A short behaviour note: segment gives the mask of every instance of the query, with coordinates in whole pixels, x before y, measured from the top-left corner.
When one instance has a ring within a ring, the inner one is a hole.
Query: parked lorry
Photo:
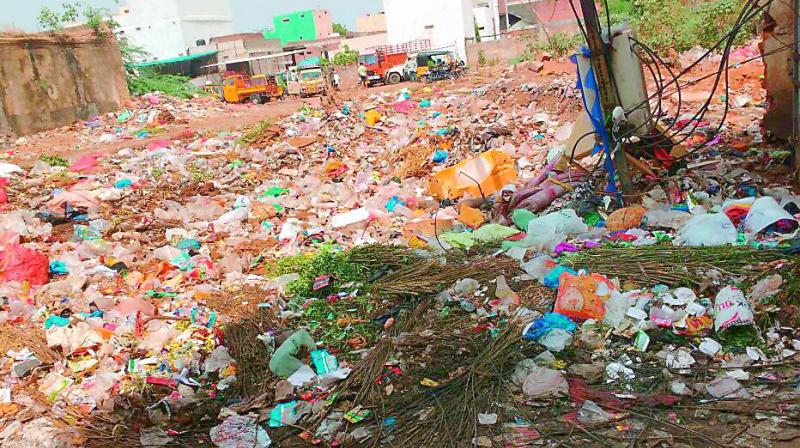
[[[370,86],[378,84],[396,84],[410,79],[410,74],[407,68],[408,57],[430,48],[430,40],[419,40],[401,44],[378,46],[362,51],[359,56],[359,63],[363,63],[367,67],[368,81]]]
[[[232,103],[240,103],[248,101],[254,104],[260,104],[285,97],[285,92],[283,88],[277,81],[276,76],[266,75],[255,75],[251,77],[245,73],[229,73],[224,76],[222,84],[222,98],[225,102]]]

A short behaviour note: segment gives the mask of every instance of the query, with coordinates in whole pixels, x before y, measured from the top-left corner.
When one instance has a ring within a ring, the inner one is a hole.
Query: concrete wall
[[[384,8],[386,16],[389,44],[398,44],[420,39],[429,39],[433,48],[454,47],[461,58],[466,58],[466,46],[465,39],[474,37],[474,25],[473,0],[384,0]]]
[[[387,32],[387,27],[386,16],[382,13],[378,14],[356,17],[356,27],[355,32],[362,33],[368,33]]]
[[[87,120],[94,116],[119,109],[123,100],[129,97],[120,54],[115,39],[81,41],[56,39],[41,35],[29,35],[16,37],[0,37],[0,127],[9,128],[17,135],[26,135],[71,124],[80,120]]]
[[[342,40],[341,45],[338,51],[342,50],[345,45],[354,50],[362,51],[373,47],[387,45],[388,43],[388,37],[387,33],[377,33],[379,34],[374,34]]]
[[[304,10],[282,15],[277,15],[273,17],[273,30],[264,30],[264,37],[267,39],[280,39],[284,46],[292,42],[303,42],[316,40],[318,33],[316,27],[316,11],[312,10]]]
[[[186,54],[187,48],[195,45],[198,39],[204,39],[233,33],[233,21],[230,8],[230,0],[137,0],[121,7],[114,18],[120,25],[116,33],[127,38],[129,42],[144,48],[151,54],[153,60],[167,59]]]
[[[481,51],[488,62],[496,61],[500,63],[507,63],[511,60],[521,55],[527,45],[522,40],[517,38],[504,38],[501,40],[496,40],[477,42],[468,42],[466,47],[467,51],[467,63],[472,68],[477,68]]]
[[[324,39],[330,37],[333,33],[333,22],[332,17],[329,11],[325,10],[314,10],[314,22],[316,33],[316,39]]]
[[[497,0],[487,0],[477,2],[473,11],[478,30],[482,40],[492,40],[497,39],[501,32],[501,27],[499,9]]]

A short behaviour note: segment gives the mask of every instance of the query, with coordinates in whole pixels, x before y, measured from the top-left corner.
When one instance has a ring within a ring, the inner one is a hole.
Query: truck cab
[[[300,97],[310,97],[320,95],[324,96],[327,95],[327,83],[321,66],[304,66],[299,69],[298,76],[300,87]]]
[[[430,48],[430,40],[419,40],[401,44],[393,45],[387,45],[375,47],[362,51],[359,56],[359,63],[363,63],[367,69],[369,86],[382,83],[387,84],[396,84],[402,81],[410,80],[410,74],[407,68],[407,63],[411,55]]]

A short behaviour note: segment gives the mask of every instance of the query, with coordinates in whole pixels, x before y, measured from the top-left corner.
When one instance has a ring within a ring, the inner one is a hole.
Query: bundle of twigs
[[[214,310],[228,321],[240,321],[249,319],[254,316],[258,317],[259,322],[266,324],[277,326],[280,321],[274,312],[259,307],[258,304],[269,301],[270,297],[262,290],[255,286],[249,285],[243,285],[241,286],[236,286],[232,289],[213,293],[208,297],[201,300],[209,307]]]
[[[401,395],[396,403],[387,403],[387,407],[382,411],[385,416],[397,416],[398,431],[394,433],[398,446],[453,447],[469,446],[472,439],[478,435],[478,413],[491,412],[496,403],[500,401],[503,385],[519,356],[520,328],[514,324],[507,326],[495,339],[474,342],[484,347],[478,354],[462,366],[454,366],[453,371],[460,371],[449,382],[435,388],[423,389]]]
[[[95,422],[84,421],[79,428],[80,434],[86,441],[86,446],[91,448],[110,447],[110,446],[124,448],[138,448],[142,447],[139,434],[133,431],[129,428],[120,424],[115,425]]]
[[[388,297],[395,297],[410,296],[417,297],[435,294],[451,286],[457,281],[464,278],[472,278],[480,282],[484,282],[495,279],[499,275],[513,276],[522,272],[517,261],[510,258],[493,258],[489,257],[455,263],[442,264],[438,259],[429,259],[414,263],[386,276],[372,285],[372,294]]]
[[[274,314],[271,310],[260,310],[262,311],[237,322],[226,324],[223,328],[226,346],[230,354],[236,361],[237,371],[236,375],[237,379],[233,387],[234,393],[241,397],[252,397],[264,392],[270,384],[270,380],[274,378],[269,368],[270,354],[265,344],[258,340],[257,336],[271,330],[276,330]]]
[[[26,348],[32,352],[43,364],[52,364],[63,359],[62,355],[48,346],[44,333],[40,330],[34,330],[8,324],[0,325],[0,353],[6,353],[10,350],[18,351]]]
[[[624,280],[650,284],[661,283],[673,285],[699,286],[707,276],[706,272],[713,269],[724,275],[733,276],[746,276],[756,274],[755,266],[781,259],[785,256],[778,250],[759,250],[742,246],[695,247],[659,246],[599,248],[580,252],[561,260],[575,269],[583,268],[611,277],[618,277]]]
[[[419,259],[419,257],[413,254],[412,250],[407,247],[393,245],[372,244],[356,247],[347,252],[347,260],[352,263],[379,266],[397,267]]]
[[[413,331],[424,322],[423,316],[430,308],[432,302],[428,300],[423,302],[410,313],[405,314],[391,329],[388,335],[380,340],[369,352],[366,357],[357,364],[348,378],[342,385],[342,390],[356,390],[354,403],[359,404],[369,401],[377,390],[379,385],[375,381],[382,372],[391,355],[395,352],[395,337],[400,334]]]

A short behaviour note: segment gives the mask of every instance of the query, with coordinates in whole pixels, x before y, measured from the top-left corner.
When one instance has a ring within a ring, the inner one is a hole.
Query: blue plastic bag
[[[555,329],[560,329],[572,333],[577,329],[577,325],[570,319],[566,316],[560,313],[550,312],[551,313],[546,313],[526,327],[523,333],[523,339],[535,341]]]

